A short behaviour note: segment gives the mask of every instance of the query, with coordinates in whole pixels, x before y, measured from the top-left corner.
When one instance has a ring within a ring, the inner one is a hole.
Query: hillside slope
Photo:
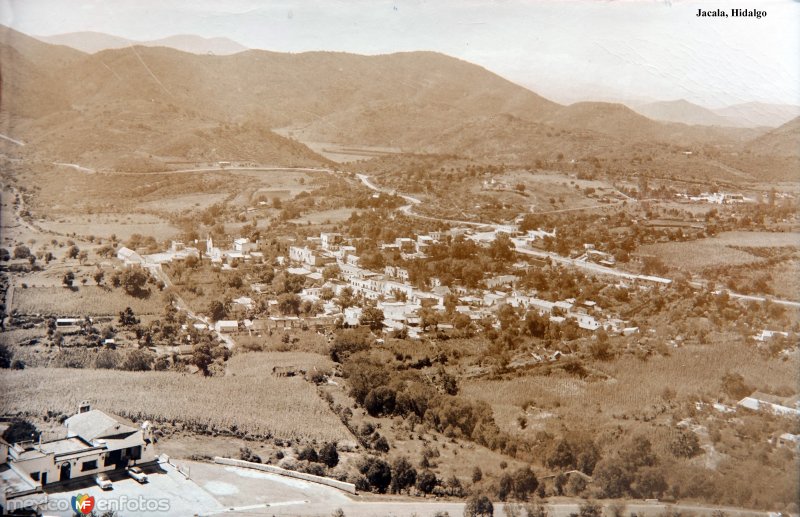
[[[736,121],[720,115],[711,110],[684,100],[680,99],[681,100],[657,102],[631,107],[634,111],[653,120],[686,124],[690,125],[713,126],[732,127],[741,125]]]
[[[800,117],[797,117],[775,129],[772,130],[748,143],[747,148],[750,152],[760,155],[767,155],[789,157],[800,157]]]
[[[276,135],[270,128],[291,129],[302,141],[397,147],[409,152],[430,152],[520,163],[560,155],[613,157],[615,153],[629,161],[646,154],[652,159],[692,147],[708,145],[732,149],[764,132],[752,129],[699,126],[654,121],[618,103],[584,102],[562,107],[477,65],[429,51],[370,56],[331,52],[288,54],[251,50],[227,56],[192,54],[165,47],[129,46],[88,55],[66,47],[53,46],[5,29],[4,94],[12,97],[3,119],[9,135],[35,144],[24,152],[60,161],[85,160],[85,165],[111,168],[136,165],[148,170],[168,161],[244,160],[273,163],[318,164],[326,161],[303,145]]]

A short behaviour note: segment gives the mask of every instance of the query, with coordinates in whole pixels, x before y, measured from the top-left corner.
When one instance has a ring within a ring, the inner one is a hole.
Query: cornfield
[[[164,309],[161,295],[156,291],[147,299],[139,299],[127,295],[119,289],[106,290],[97,286],[79,286],[76,291],[60,287],[45,287],[15,288],[12,309],[16,309],[20,314],[41,314],[66,317],[71,316],[77,317],[105,315],[116,315],[127,307],[131,307],[135,314],[158,314]]]
[[[594,365],[609,376],[608,380],[587,382],[560,372],[549,376],[531,376],[505,380],[477,380],[463,383],[461,390],[465,396],[484,401],[495,407],[509,411],[516,407],[516,415],[528,403],[566,417],[587,418],[589,414],[620,415],[637,413],[664,405],[663,395],[666,387],[672,390],[677,398],[697,398],[704,396],[715,399],[722,396],[721,379],[727,372],[740,373],[746,381],[757,389],[769,391],[782,387],[794,387],[796,382],[797,360],[765,359],[752,345],[720,343],[712,346],[674,349],[669,356],[652,358],[647,361],[628,356],[606,363],[598,363]]]
[[[232,359],[233,365],[225,377],[203,377],[173,372],[129,372],[108,370],[31,368],[19,371],[7,371],[0,379],[0,389],[4,394],[0,403],[0,413],[12,414],[44,415],[49,411],[58,411],[69,415],[75,412],[80,401],[87,400],[95,407],[137,421],[147,420],[182,425],[189,430],[199,432],[327,441],[349,439],[349,433],[318,395],[312,385],[300,378],[276,378],[271,373],[271,365],[294,364],[308,368],[313,362],[271,361],[259,354],[247,354]]]

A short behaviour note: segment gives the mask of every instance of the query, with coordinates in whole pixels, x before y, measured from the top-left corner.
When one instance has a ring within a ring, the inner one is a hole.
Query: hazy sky
[[[711,107],[750,101],[800,104],[800,2],[788,0],[706,0],[641,1],[423,0],[287,0],[269,1],[247,0],[0,0],[0,22],[28,34],[47,35],[81,31],[96,31],[139,40],[157,39],[176,34],[228,37],[248,47],[282,51],[333,50],[370,54],[415,50],[433,50],[474,62],[560,103],[584,99],[667,100],[682,98]],[[764,18],[696,18],[697,9],[737,8],[758,9],[769,13]]]

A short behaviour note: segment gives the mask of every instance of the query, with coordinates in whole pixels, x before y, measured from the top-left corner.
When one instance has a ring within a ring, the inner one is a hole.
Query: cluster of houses
[[[232,301],[232,314],[241,318],[216,322],[213,330],[221,334],[246,331],[250,333],[275,328],[289,328],[333,325],[337,320],[349,326],[358,325],[364,310],[357,305],[343,309],[334,301],[322,299],[322,291],[329,288],[337,298],[347,289],[384,312],[384,331],[405,330],[411,338],[417,338],[421,332],[421,313],[423,309],[445,312],[445,299],[456,300],[455,311],[473,321],[492,321],[499,327],[496,315],[498,308],[505,304],[526,310],[534,310],[554,323],[561,324],[571,319],[579,328],[589,331],[603,329],[610,333],[629,335],[639,330],[627,327],[624,321],[606,313],[592,301],[577,302],[573,299],[551,301],[537,298],[535,292],[523,292],[516,287],[519,277],[514,273],[483,278],[483,289],[470,289],[460,286],[444,286],[438,278],[431,278],[428,286],[420,288],[412,284],[409,271],[401,266],[387,265],[380,272],[363,267],[356,248],[348,238],[341,233],[323,232],[300,245],[288,247],[288,257],[277,257],[277,265],[286,267],[286,273],[306,277],[312,285],[299,292],[301,301],[315,304],[317,314],[307,318],[274,315],[262,321],[250,319],[257,308],[254,298],[268,291],[267,285],[251,283],[253,295],[240,297]],[[445,231],[434,231],[379,244],[381,251],[396,250],[404,260],[424,259],[430,247],[449,237],[463,236],[482,246],[488,246],[501,235],[509,236],[513,245],[526,247],[540,244],[543,239],[555,237],[555,232],[539,229],[521,233],[516,225],[495,225],[487,228],[455,228]],[[225,270],[232,270],[232,262],[264,259],[257,243],[244,238],[234,238],[231,249],[221,249],[208,237],[204,256]],[[151,267],[164,263],[201,255],[198,249],[174,241],[168,251],[150,255],[141,255],[127,248],[118,250],[118,257],[124,264]],[[582,260],[613,266],[613,257],[587,245]],[[515,264],[514,270],[522,270],[546,262],[533,256],[530,261]],[[338,277],[323,279],[325,267],[337,265]],[[452,328],[449,323],[439,323],[437,330]],[[277,300],[268,300],[268,306],[277,306]]]
[[[747,197],[739,193],[725,193],[721,192],[709,193],[705,192],[698,195],[692,195],[681,193],[677,194],[677,197],[682,200],[695,203],[724,204],[730,204],[753,203],[757,201],[753,198]]]
[[[136,251],[126,247],[121,247],[117,252],[117,258],[127,267],[151,267],[166,263],[177,261],[183,261],[190,257],[199,258],[200,254],[199,250],[195,247],[187,246],[183,243],[178,241],[172,241],[170,248],[163,252],[143,255]]]
[[[612,333],[633,333],[622,320],[607,315],[592,301],[578,303],[573,299],[552,302],[515,289],[518,277],[511,274],[484,278],[485,289],[469,290],[460,286],[444,287],[438,278],[431,279],[430,285],[423,289],[411,285],[409,270],[399,266],[388,265],[381,271],[375,271],[362,267],[355,248],[340,233],[321,233],[318,237],[309,239],[309,245],[289,247],[289,273],[303,275],[314,280],[320,280],[325,266],[338,265],[338,278],[329,280],[320,287],[306,288],[300,294],[302,300],[321,303],[320,292],[329,287],[337,297],[346,288],[375,304],[384,314],[383,326],[386,331],[405,329],[412,338],[420,336],[421,309],[445,312],[445,299],[454,297],[457,301],[455,311],[475,321],[489,318],[496,321],[496,310],[504,304],[529,310],[535,310],[555,323],[562,323],[572,318],[581,329],[592,331],[603,328]],[[452,233],[481,241],[481,232],[463,229],[446,232],[432,232],[412,238],[402,237],[380,245],[382,250],[396,249],[406,258],[420,258],[425,256],[426,249]],[[344,324],[357,326],[364,310],[360,307],[347,307],[341,314]],[[340,309],[334,302],[322,303],[325,315],[336,315]],[[554,235],[549,232],[538,230],[524,237],[531,240]],[[511,229],[501,227],[490,232],[494,237]],[[452,328],[450,324],[440,324],[436,327],[440,330]],[[518,269],[529,267],[529,263],[519,263]],[[254,292],[260,286],[253,284]]]

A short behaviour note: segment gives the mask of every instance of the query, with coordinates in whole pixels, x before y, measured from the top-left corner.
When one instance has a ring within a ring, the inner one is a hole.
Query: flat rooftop
[[[41,451],[45,453],[52,453],[56,455],[60,455],[65,454],[82,451],[82,450],[91,448],[94,446],[77,437],[70,437],[43,443],[40,446]]]
[[[11,493],[30,490],[35,488],[35,484],[33,482],[22,477],[13,470],[6,464],[0,465],[0,492],[5,493]]]

